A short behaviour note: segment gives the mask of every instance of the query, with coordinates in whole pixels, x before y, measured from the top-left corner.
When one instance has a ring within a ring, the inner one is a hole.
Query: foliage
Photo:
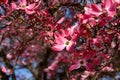
[[[100,76],[104,76],[100,74],[108,74],[114,76],[115,72],[120,70],[120,58],[119,60],[120,54],[120,16],[119,11],[120,13],[120,0],[91,0],[88,2],[85,0],[27,0],[1,0],[0,3],[0,64],[0,79],[4,80],[8,80],[9,76],[12,76],[12,80],[16,80],[16,76],[14,71],[16,66],[20,65],[29,69],[33,75],[36,80],[56,80],[55,74],[57,76],[62,80],[98,80]]]

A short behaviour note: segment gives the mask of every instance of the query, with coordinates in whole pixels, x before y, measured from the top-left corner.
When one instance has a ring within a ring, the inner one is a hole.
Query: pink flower
[[[75,60],[73,65],[70,66],[69,70],[70,72],[76,69],[78,69],[82,66],[86,66],[86,60],[85,59],[81,59],[79,60]]]
[[[97,5],[98,4],[87,5],[85,8],[85,14],[96,16],[98,17],[99,16],[102,14],[107,14],[107,16],[114,17],[116,14],[116,5],[114,1],[112,0],[103,0],[102,5],[102,7]]]
[[[26,10],[24,11],[28,14],[32,14],[35,13],[35,8],[39,7],[34,5],[36,4],[35,3],[29,4],[27,7],[27,3],[26,0],[20,0],[20,4],[18,5],[17,6],[15,2],[12,3],[12,8],[16,10],[22,9],[20,10]],[[39,4],[37,5],[40,5],[40,1]]]
[[[6,67],[2,65],[1,67],[1,71],[4,73],[12,74],[12,70],[10,69],[6,69]]]
[[[1,71],[5,73],[7,72],[7,68],[6,70],[5,66],[1,66]]]
[[[70,51],[74,45],[75,43],[74,41],[76,37],[76,34],[74,34],[74,30],[72,26],[72,27],[65,30],[60,30],[60,33],[58,33],[57,32],[55,33],[55,40],[54,40],[54,44],[53,44],[52,49],[56,51],[62,51],[62,50],[66,49],[67,51]],[[73,34],[75,35],[73,36]],[[60,34],[61,33],[61,34]]]
[[[102,9],[96,4],[91,4],[93,5],[88,5],[84,8],[85,10],[85,14],[90,15],[98,16],[102,14]]]
[[[92,28],[95,24],[96,25],[97,20],[94,20],[96,19],[92,16],[94,15],[88,15],[87,13],[85,14],[77,14],[78,20],[79,18],[79,23],[85,24],[89,23]]]
[[[70,51],[71,48],[74,43],[72,40],[69,40],[63,36],[59,35],[60,36],[55,36],[55,42],[53,46],[52,47],[53,50],[57,51],[61,51],[65,49],[65,47],[67,51]]]
[[[102,2],[103,6],[104,4],[103,9],[104,7],[103,12],[105,10],[108,14],[109,16],[114,17],[115,14],[116,16],[116,5],[114,1],[112,0],[103,0],[103,4]]]

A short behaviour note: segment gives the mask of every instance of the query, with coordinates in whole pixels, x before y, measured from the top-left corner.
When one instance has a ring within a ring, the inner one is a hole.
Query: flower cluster
[[[79,77],[79,80],[85,80],[91,76],[106,70],[109,71],[114,71],[116,66],[113,65],[116,64],[120,63],[120,61],[113,63],[112,60],[115,60],[120,50],[120,25],[119,27],[120,21],[120,13],[119,15],[120,9],[120,0],[102,0],[101,3],[97,4],[93,3],[94,4],[86,4],[83,9],[84,12],[77,11],[77,10],[70,13],[69,9],[73,9],[68,7],[64,10],[64,7],[57,9],[63,11],[62,13],[57,12],[53,13],[54,11],[54,6],[56,3],[60,5],[63,1],[59,2],[59,0],[51,0],[48,3],[40,0],[15,0],[17,1],[2,0],[2,2],[0,2],[0,10],[4,10],[2,14],[0,11],[0,63],[1,61],[1,56],[7,65],[9,60],[13,67],[19,64],[25,65],[29,65],[33,63],[37,63],[37,66],[39,66],[35,69],[40,68],[38,72],[36,74],[43,76],[42,71],[46,73],[47,71],[48,77],[52,79],[51,75],[55,75],[60,68],[63,67],[64,73],[65,71],[67,77],[71,80],[77,80]],[[5,67],[0,65],[2,74],[3,73],[13,72],[11,68],[7,70]],[[66,0],[62,5],[66,6],[64,4],[71,6],[75,6],[77,4],[73,5],[69,4],[68,0]],[[58,18],[61,14],[62,18]],[[69,15],[72,17],[66,17],[66,15],[69,16]],[[51,1],[53,1],[53,4],[51,4]],[[67,14],[64,14],[66,10]],[[75,75],[74,72],[78,72]],[[30,67],[28,66],[28,68],[32,68]],[[9,74],[12,75],[13,73]],[[18,56],[17,58],[15,57]]]

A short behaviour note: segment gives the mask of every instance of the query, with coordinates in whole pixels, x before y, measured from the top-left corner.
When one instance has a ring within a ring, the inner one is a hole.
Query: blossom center
[[[84,63],[84,61],[80,61],[80,64],[83,65]]]
[[[117,9],[120,9],[120,6],[118,6]]]
[[[25,5],[20,6],[23,8],[24,8],[27,6]]]
[[[67,40],[65,44],[68,45],[71,43],[68,41]]]

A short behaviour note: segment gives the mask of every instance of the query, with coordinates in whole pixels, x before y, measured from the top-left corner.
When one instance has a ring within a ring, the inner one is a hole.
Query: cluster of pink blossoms
[[[67,29],[63,29],[61,25],[61,29],[56,31],[54,34],[54,40],[51,48],[59,54],[66,52],[68,53],[67,60],[64,62],[69,64],[69,70],[70,72],[75,70],[80,69],[83,67],[85,67],[87,71],[96,71],[95,67],[96,68],[100,66],[102,67],[103,66],[102,64],[107,62],[111,57],[110,56],[111,54],[109,53],[113,53],[115,52],[110,52],[110,50],[106,51],[106,49],[105,45],[109,45],[110,47],[108,48],[112,49],[116,47],[116,42],[113,40],[115,36],[119,37],[120,36],[116,34],[120,34],[116,29],[107,29],[106,27],[110,25],[115,26],[114,23],[116,22],[110,22],[113,18],[117,17],[119,13],[116,12],[119,10],[120,10],[120,1],[118,0],[102,0],[102,3],[100,4],[89,4],[85,6],[84,10],[85,10],[84,14],[78,13],[76,13],[79,22],[76,22],[77,25],[75,26],[68,26],[68,28]],[[93,31],[95,28],[99,30],[94,33]],[[80,38],[83,42],[79,43]],[[64,58],[64,55],[67,55],[65,54],[64,53],[62,57]],[[105,30],[102,28],[106,28],[106,30]],[[119,23],[118,21],[117,25]],[[61,60],[60,60],[61,62],[63,61]],[[58,64],[59,63],[55,64],[58,65]],[[101,59],[102,57],[102,61]],[[109,69],[108,71],[110,71]],[[66,59],[66,56],[65,57]]]
[[[82,71],[83,69],[83,73],[79,73],[77,74],[79,75],[71,76],[71,80],[75,80],[77,76],[81,76],[81,80],[86,80],[83,78],[87,78],[90,75],[94,75],[97,71],[99,72],[102,70],[114,71],[113,68],[112,63],[109,63],[109,65],[105,65],[110,61],[112,57],[111,56],[117,52],[114,51],[119,51],[120,49],[120,30],[119,30],[117,25],[119,25],[120,23],[120,13],[119,15],[120,7],[120,0],[104,0],[99,4],[94,4],[96,3],[91,4],[87,4],[84,8],[84,12],[82,13],[78,12],[77,10],[73,18],[73,19],[77,20],[74,25],[73,24],[72,26],[68,19],[68,22],[65,16],[64,16],[59,20],[57,22],[55,21],[53,16],[50,15],[49,10],[50,9],[46,8],[42,7],[47,5],[43,4],[41,0],[31,0],[31,2],[27,1],[28,0],[13,1],[8,5],[9,0],[5,0],[4,3],[10,12],[6,13],[6,15],[0,17],[1,21],[9,16],[12,12],[17,11],[21,11],[25,15],[27,16],[23,17],[29,22],[28,25],[30,26],[19,25],[20,21],[15,20],[14,22],[10,21],[5,23],[9,26],[8,29],[9,30],[5,29],[4,28],[5,32],[1,30],[0,33],[1,35],[8,31],[12,34],[16,36],[18,33],[19,35],[18,40],[20,44],[15,44],[15,47],[20,46],[20,49],[17,47],[19,53],[19,50],[23,51],[22,53],[28,52],[27,53],[30,54],[29,52],[34,53],[35,50],[37,54],[39,50],[43,48],[42,42],[43,41],[44,46],[46,45],[50,47],[52,51],[55,55],[58,55],[48,68],[46,68],[43,70],[49,74],[56,71],[62,65],[60,64],[67,66],[67,71],[69,74],[77,70]],[[17,52],[15,53],[14,47],[9,50],[15,54],[17,53]],[[3,72],[7,72],[5,68],[3,66],[2,68]],[[18,54],[16,55],[28,56],[27,54]],[[27,42],[23,43],[25,39],[31,42],[27,43]],[[26,46],[21,49],[21,47],[21,45]],[[31,40],[35,38],[36,42]],[[4,44],[4,46],[8,46],[8,44]],[[15,59],[11,55],[10,58]],[[26,45],[30,46],[28,49]],[[35,45],[37,45],[37,50],[36,49]],[[11,26],[15,28],[11,29]],[[16,34],[14,30],[14,29],[16,29]],[[26,52],[25,50],[21,50],[26,48]],[[115,20],[114,21],[115,18],[119,18]],[[58,0],[54,1],[58,2]],[[30,19],[31,21],[30,23],[29,21]],[[39,49],[38,47],[39,45],[40,47]],[[32,57],[35,56],[34,54]],[[36,37],[31,37],[34,36]],[[32,46],[29,45],[31,44]],[[34,46],[32,45],[35,44]],[[34,50],[31,49],[33,48]]]
[[[32,14],[35,13],[35,9],[36,9],[40,6],[41,2],[40,0],[36,6],[35,3],[29,4],[27,7],[27,3],[26,0],[21,0],[18,6],[14,1],[12,4],[12,9],[19,10],[19,9],[24,10],[26,10],[24,11],[28,14]]]

